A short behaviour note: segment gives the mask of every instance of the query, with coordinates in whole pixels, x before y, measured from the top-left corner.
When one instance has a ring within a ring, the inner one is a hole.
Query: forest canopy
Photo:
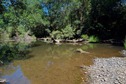
[[[57,39],[68,39],[79,38],[83,35],[85,34],[91,36],[93,35],[98,37],[103,40],[110,39],[120,40],[124,40],[126,33],[125,29],[126,23],[126,8],[125,1],[117,0],[0,0],[0,39],[4,37],[5,38],[11,38],[17,35],[22,35],[26,33],[28,31],[30,31],[33,36],[34,34],[37,38],[44,37],[51,37]]]

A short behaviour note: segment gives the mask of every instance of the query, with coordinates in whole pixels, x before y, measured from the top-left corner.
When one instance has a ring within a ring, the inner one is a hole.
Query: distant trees
[[[126,5],[121,2],[121,0],[9,0],[3,1],[5,0],[0,0],[0,30],[1,34],[5,31],[11,37],[15,36],[18,32],[19,36],[20,34],[24,34],[29,30],[37,37],[45,37],[50,36],[56,38],[62,38],[66,39],[79,38],[84,34],[88,34],[90,36],[94,35],[99,37],[101,39],[108,39],[112,38],[117,39],[124,39],[126,33],[125,29],[126,23]]]
[[[43,19],[42,18],[43,13],[42,15],[41,4],[38,2],[40,1],[32,0],[6,0],[9,1],[7,2],[11,4],[7,5],[8,4],[3,2],[2,4],[4,4],[4,7],[7,9],[5,9],[3,14],[0,15],[2,16],[1,19],[3,21],[4,25],[5,26],[1,27],[1,30],[6,30],[6,33],[9,34],[9,37],[17,36],[18,35],[23,35],[21,36],[25,35],[26,32],[30,30],[31,31],[36,27],[41,24],[45,24]]]
[[[68,33],[70,32],[66,33],[68,34],[68,37],[64,36],[63,31],[69,30],[68,31],[70,30],[70,27],[72,31],[69,33],[73,32],[74,33],[71,37],[71,38],[75,38],[76,36],[76,38],[80,37],[85,24],[86,24],[88,20],[87,21],[90,12],[91,8],[90,9],[91,5],[90,0],[63,0],[62,1],[58,0],[46,0],[48,1],[43,1],[42,4],[43,4],[43,8],[47,8],[45,9],[48,10],[48,14],[45,13],[47,17],[50,24],[48,30],[49,33],[55,33],[53,32],[57,31],[61,33],[56,35],[63,35],[58,37],[67,38],[71,39],[70,38]],[[68,26],[69,24],[69,28]]]

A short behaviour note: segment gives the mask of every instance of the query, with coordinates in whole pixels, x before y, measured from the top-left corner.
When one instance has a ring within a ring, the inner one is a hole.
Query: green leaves
[[[89,37],[88,41],[94,43],[99,42],[99,38],[96,36],[93,35]]]
[[[62,31],[56,30],[57,31],[52,31],[51,36],[52,38],[59,39],[70,39],[74,37],[75,33],[75,29],[70,26],[72,25],[68,25],[64,28],[60,30]]]
[[[89,39],[89,36],[87,34],[83,34],[81,37],[82,39],[87,40]]]
[[[81,35],[86,33],[90,35],[99,35],[100,37],[101,38],[105,38],[106,40],[105,36],[109,36],[110,38],[113,34],[117,35],[114,37],[118,37],[116,31],[120,31],[118,32],[123,35],[122,38],[124,38],[125,32],[121,33],[121,31],[125,30],[126,10],[126,6],[122,6],[120,2],[120,0],[15,0],[17,1],[10,0],[9,5],[4,0],[0,1],[0,28],[5,29],[7,32],[12,33],[21,26],[20,31],[21,32],[26,32],[30,30],[38,37],[46,37],[50,35],[55,38],[65,38],[70,39],[75,37],[80,39]],[[13,31],[11,32],[11,28],[9,27],[12,27]],[[2,4],[6,4],[8,6],[6,6]]]
[[[64,38],[68,38],[69,39],[74,37],[75,33],[75,31],[74,33],[75,29],[71,27],[70,23],[69,25],[68,25],[63,29],[62,30],[63,36]]]
[[[126,38],[125,36],[124,43],[124,47],[126,50]]]
[[[50,33],[51,37],[51,38],[58,39],[62,39],[63,37],[63,36],[62,32],[57,30],[58,31],[52,31],[51,35]]]
[[[23,25],[19,25],[17,28],[17,32],[21,35],[25,35],[26,31],[27,32],[24,26]]]

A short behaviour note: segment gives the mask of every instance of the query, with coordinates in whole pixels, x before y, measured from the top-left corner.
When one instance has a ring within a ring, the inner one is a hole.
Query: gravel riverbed
[[[112,57],[114,58],[98,58],[94,59],[94,64],[88,67],[86,66],[87,73],[88,83],[91,84],[126,84],[126,58]]]

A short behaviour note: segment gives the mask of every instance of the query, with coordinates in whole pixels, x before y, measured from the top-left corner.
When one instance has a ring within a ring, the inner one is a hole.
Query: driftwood
[[[45,42],[53,40],[50,38],[38,38],[38,40],[41,40]]]
[[[41,40],[45,42],[50,42],[48,41],[59,44],[62,43],[74,43],[83,42],[83,39],[74,39],[70,40],[66,39],[56,39],[48,37],[44,38],[38,38],[38,40]]]
[[[76,52],[87,54],[88,54],[90,53],[81,49],[77,49]]]
[[[53,39],[55,43],[62,43],[66,41],[63,39]]]
[[[82,42],[84,40],[82,39],[75,39],[71,40],[65,40],[65,42],[71,43],[75,43]]]

